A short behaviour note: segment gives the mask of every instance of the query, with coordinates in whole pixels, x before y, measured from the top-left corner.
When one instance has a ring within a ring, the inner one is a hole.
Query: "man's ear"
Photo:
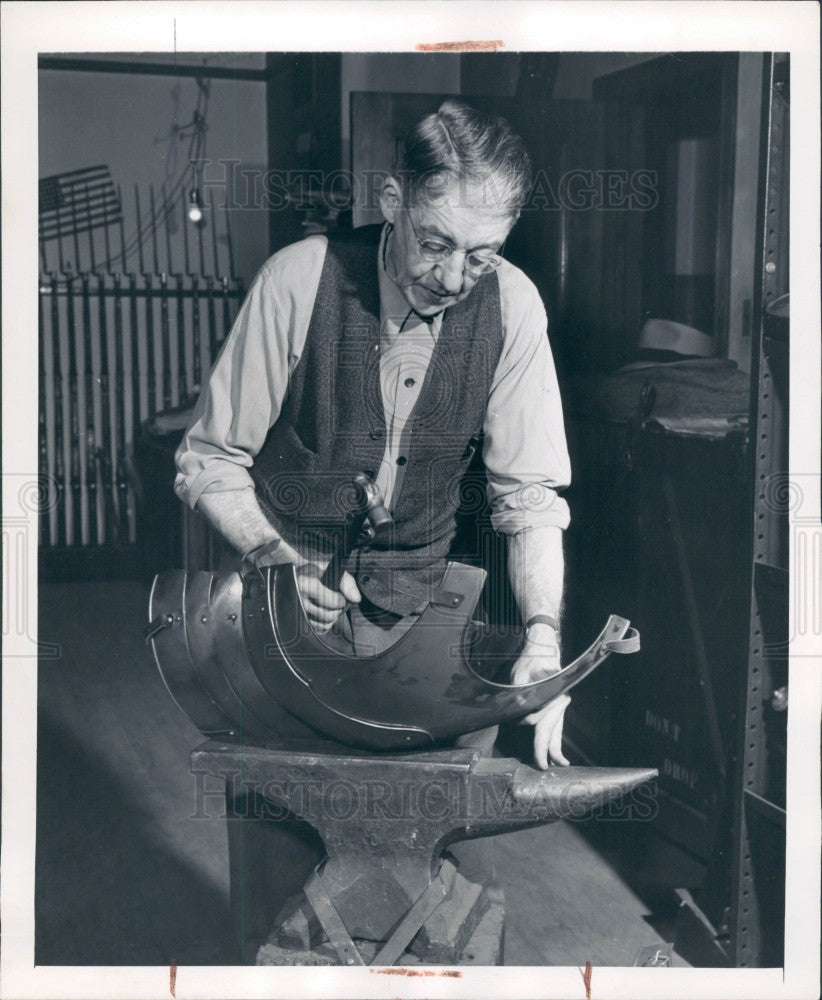
[[[400,182],[392,175],[388,175],[384,181],[380,193],[379,200],[382,213],[386,221],[393,224],[397,213],[402,206],[403,202],[403,192]]]

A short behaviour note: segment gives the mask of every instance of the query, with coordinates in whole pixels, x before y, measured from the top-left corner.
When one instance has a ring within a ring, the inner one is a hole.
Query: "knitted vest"
[[[352,479],[359,471],[375,476],[385,451],[386,427],[379,378],[380,310],[377,257],[381,226],[368,226],[343,239],[330,238],[302,356],[291,377],[280,416],[271,429],[251,471],[263,512],[286,540],[303,551],[327,552],[328,529],[340,526],[354,502]],[[456,531],[461,482],[481,438],[491,383],[503,345],[498,277],[493,272],[480,278],[467,299],[447,309],[411,422],[412,435],[402,487],[396,501],[390,547],[376,543],[354,553],[347,566],[361,580],[365,566],[409,572],[425,582],[436,582]],[[385,608],[392,604],[367,588],[367,596]]]

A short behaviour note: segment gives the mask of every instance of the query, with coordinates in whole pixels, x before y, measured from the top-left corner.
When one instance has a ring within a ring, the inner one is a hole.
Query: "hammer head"
[[[354,482],[358,490],[361,505],[364,510],[364,528],[369,527],[375,534],[387,531],[393,524],[393,518],[390,512],[385,506],[381,492],[371,478],[362,472],[355,477]]]

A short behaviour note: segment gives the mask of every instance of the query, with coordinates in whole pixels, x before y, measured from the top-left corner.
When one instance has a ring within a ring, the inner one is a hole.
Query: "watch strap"
[[[559,632],[559,623],[556,618],[546,614],[535,614],[528,619],[525,626],[526,632],[533,626],[537,624],[544,624],[548,625],[556,631]]]

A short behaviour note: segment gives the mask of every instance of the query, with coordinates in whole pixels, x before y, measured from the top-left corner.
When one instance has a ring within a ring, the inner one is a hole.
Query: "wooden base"
[[[504,964],[504,895],[501,889],[486,890],[488,897],[488,907],[455,962],[425,961],[408,949],[395,964],[399,966],[452,965],[500,966]],[[276,943],[276,931],[270,940],[261,946],[256,956],[256,965],[267,966],[335,966],[341,963],[329,943],[325,942],[306,950],[282,947]],[[370,941],[354,940],[365,964],[369,966],[382,944]]]

